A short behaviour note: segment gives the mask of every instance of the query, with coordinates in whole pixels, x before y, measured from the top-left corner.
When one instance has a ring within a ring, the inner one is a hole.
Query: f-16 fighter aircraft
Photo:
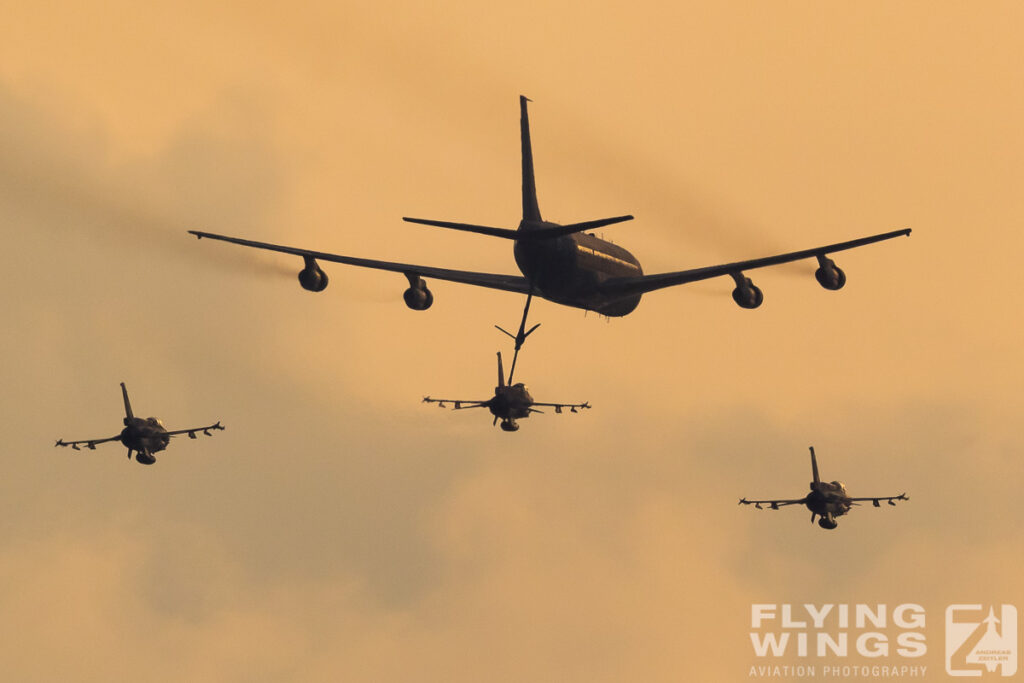
[[[154,453],[164,450],[168,445],[171,437],[186,434],[194,440],[198,431],[210,437],[212,430],[224,430],[219,422],[209,426],[170,431],[155,417],[138,418],[133,415],[125,385],[121,382],[126,417],[122,420],[125,426],[119,435],[107,438],[66,442],[59,438],[55,446],[69,446],[75,450],[81,450],[80,445],[92,450],[99,444],[114,441],[119,441],[128,448],[127,457],[131,458],[134,450],[136,459],[139,463],[147,465],[154,464],[156,460]]]
[[[880,507],[880,501],[885,501],[890,505],[895,505],[898,500],[909,500],[905,493],[894,496],[880,496],[853,498],[847,496],[845,485],[840,481],[820,482],[814,449],[810,447],[813,481],[809,483],[810,493],[802,499],[754,500],[741,499],[738,504],[753,505],[759,509],[766,505],[773,510],[777,510],[782,506],[799,504],[804,505],[812,512],[811,520],[812,524],[818,516],[818,525],[824,529],[835,529],[838,525],[836,518],[848,513],[851,507],[865,501],[871,501],[874,507]]]
[[[501,420],[501,429],[507,432],[513,432],[520,429],[516,419],[527,418],[532,413],[543,413],[536,406],[554,408],[556,413],[561,413],[564,408],[574,413],[581,409],[587,409],[591,407],[588,402],[572,404],[535,402],[523,383],[512,383],[511,371],[507,384],[504,379],[501,353],[498,351],[498,384],[495,388],[493,397],[486,400],[440,399],[425,397],[422,402],[437,403],[443,408],[448,403],[452,403],[455,410],[485,407],[495,416],[492,425]]]

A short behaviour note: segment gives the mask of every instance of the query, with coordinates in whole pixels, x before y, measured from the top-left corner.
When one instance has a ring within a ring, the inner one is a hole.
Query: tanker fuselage
[[[625,316],[636,308],[641,298],[639,294],[610,298],[601,291],[601,285],[609,279],[642,276],[642,269],[637,259],[625,249],[588,233],[576,233],[561,237],[537,240],[525,239],[515,241],[514,254],[517,265],[537,294],[556,303],[593,311],[611,317]],[[553,223],[524,220],[519,227],[519,231],[526,232],[534,229],[559,227]]]

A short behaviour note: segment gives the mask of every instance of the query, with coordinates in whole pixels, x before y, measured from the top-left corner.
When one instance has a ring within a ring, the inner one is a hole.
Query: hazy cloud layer
[[[0,486],[0,604],[4,604],[0,659],[10,680],[300,681],[749,680],[751,603],[920,603],[928,610],[926,666],[942,671],[942,609],[956,601],[1022,604],[1019,417],[1024,373],[1015,291],[1022,222],[1020,10],[935,4],[846,8],[655,5],[486,9],[454,2],[428,6],[183,7],[173,12],[114,3],[102,8],[17,8],[0,29],[0,206],[5,241],[3,363],[6,474]],[[518,93],[531,95],[537,178],[544,215],[569,221],[633,212],[638,220],[603,232],[638,255],[647,272],[680,269],[910,226],[914,236],[841,255],[850,282],[841,293],[822,292],[805,266],[754,274],[767,299],[759,311],[737,310],[724,280],[649,295],[631,317],[610,322],[540,301],[532,311],[541,326],[516,369],[539,400],[590,400],[595,409],[578,415],[534,415],[512,436],[491,428],[488,416],[421,405],[423,394],[488,395],[502,338],[491,326],[518,322],[520,297],[434,282],[435,307],[419,314],[401,305],[402,276],[331,266],[328,291],[310,295],[294,280],[301,260],[197,241],[185,231],[195,228],[368,257],[514,274],[509,243],[401,223],[403,214],[513,226],[519,219]],[[176,440],[150,469],[126,460],[118,445],[81,453],[51,448],[51,439],[112,436],[121,426],[120,380],[127,383],[135,410],[178,428],[222,420],[228,429],[210,438]],[[735,505],[740,496],[802,496],[813,443],[824,475],[862,495],[910,493],[909,504],[857,509],[832,533],[811,526],[806,510],[758,511]]]

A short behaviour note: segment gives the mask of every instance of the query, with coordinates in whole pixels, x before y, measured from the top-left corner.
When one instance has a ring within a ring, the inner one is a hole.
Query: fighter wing
[[[726,275],[738,276],[742,271],[782,264],[814,257],[823,257],[828,254],[850,249],[910,234],[910,228],[834,244],[773,256],[727,264],[681,271],[640,276],[610,279],[601,285],[601,291],[610,296],[625,296],[639,294],[659,289],[708,279]]]
[[[452,403],[455,410],[471,408],[487,407],[491,401],[444,399],[439,399],[428,397],[423,397],[423,402],[430,403],[438,403],[440,408],[444,408],[446,403]]]
[[[68,442],[58,439],[54,446],[70,447],[74,450],[81,450],[79,446],[84,445],[89,449],[94,450],[97,444],[120,440],[120,435],[112,437],[100,439],[83,440]]]
[[[429,277],[437,279],[520,293],[529,293],[528,283],[524,277],[518,276],[463,271],[343,256],[322,252],[272,244],[197,231],[188,231],[201,239],[206,238],[303,257],[305,259],[313,259],[401,273],[407,275]]]
[[[573,404],[536,402],[530,405],[533,406],[551,407],[555,408],[555,414],[561,414],[563,409],[569,409],[571,413],[575,413],[582,409],[591,409],[590,403],[586,402]]]
[[[904,493],[899,494],[901,495],[896,496],[866,497],[850,498],[850,502],[862,502],[871,501],[874,507],[880,507],[880,501],[885,501],[890,505],[896,506],[896,501],[906,501],[910,498]]]
[[[760,500],[750,501],[744,498],[740,499],[738,504],[753,505],[758,509],[763,509],[761,505],[768,505],[770,509],[776,510],[783,506],[798,504],[804,504],[806,501],[806,497],[801,499],[769,500]]]
[[[226,429],[218,422],[210,426],[170,431],[166,432],[168,436],[175,436],[184,434],[188,434],[190,439],[196,439],[196,432],[201,432],[208,436],[212,436],[211,430],[222,430]]]

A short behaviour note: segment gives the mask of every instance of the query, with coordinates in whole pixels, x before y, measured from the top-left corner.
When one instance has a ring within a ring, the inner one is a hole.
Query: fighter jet
[[[608,317],[626,316],[637,307],[643,293],[717,277],[730,277],[735,283],[731,298],[744,310],[760,307],[764,294],[744,272],[751,270],[810,258],[817,259],[816,280],[826,290],[840,290],[846,282],[846,275],[828,255],[909,234],[908,228],[778,255],[672,272],[645,275],[637,258],[626,250],[587,231],[633,219],[632,214],[562,225],[542,219],[538,204],[526,97],[520,97],[522,176],[522,218],[516,229],[407,217],[403,221],[513,240],[513,255],[522,276],[465,271],[347,256],[194,230],[188,231],[197,237],[293,255],[303,259],[303,269],[297,274],[300,285],[308,291],[321,292],[328,286],[328,277],[317,261],[331,262],[404,274],[409,285],[402,295],[408,308],[420,311],[428,309],[435,299],[424,277],[526,294],[534,293],[558,304],[593,311]]]
[[[119,441],[128,448],[127,457],[131,458],[134,450],[137,462],[147,465],[155,464],[156,460],[154,453],[164,450],[168,445],[171,437],[186,434],[193,440],[199,432],[211,437],[211,430],[224,430],[219,421],[213,425],[173,431],[168,431],[156,417],[138,418],[133,415],[125,385],[122,381],[121,385],[126,415],[123,420],[124,428],[119,435],[107,438],[66,442],[59,438],[55,446],[68,446],[77,451],[83,445],[93,451],[98,444],[115,441]]]
[[[773,510],[777,510],[782,506],[798,504],[805,505],[812,513],[811,520],[812,524],[818,516],[818,525],[824,529],[835,529],[838,525],[836,518],[848,513],[851,507],[865,501],[871,501],[874,507],[880,507],[880,500],[894,506],[898,500],[909,500],[905,493],[894,496],[851,498],[847,494],[845,485],[840,481],[824,482],[820,481],[814,448],[810,446],[813,480],[809,485],[810,493],[802,499],[770,500],[754,500],[740,499],[739,504],[752,505],[762,510],[762,505],[766,505]]]
[[[501,420],[501,429],[507,432],[513,432],[519,429],[517,419],[529,417],[531,413],[543,413],[535,407],[553,407],[556,413],[562,413],[563,409],[568,409],[573,413],[592,407],[587,402],[574,404],[554,403],[536,403],[523,383],[512,383],[511,371],[507,384],[504,379],[501,353],[498,351],[498,384],[495,388],[493,397],[486,400],[467,400],[424,398],[422,402],[437,403],[443,408],[450,402],[455,410],[486,407],[494,417],[492,426]]]

